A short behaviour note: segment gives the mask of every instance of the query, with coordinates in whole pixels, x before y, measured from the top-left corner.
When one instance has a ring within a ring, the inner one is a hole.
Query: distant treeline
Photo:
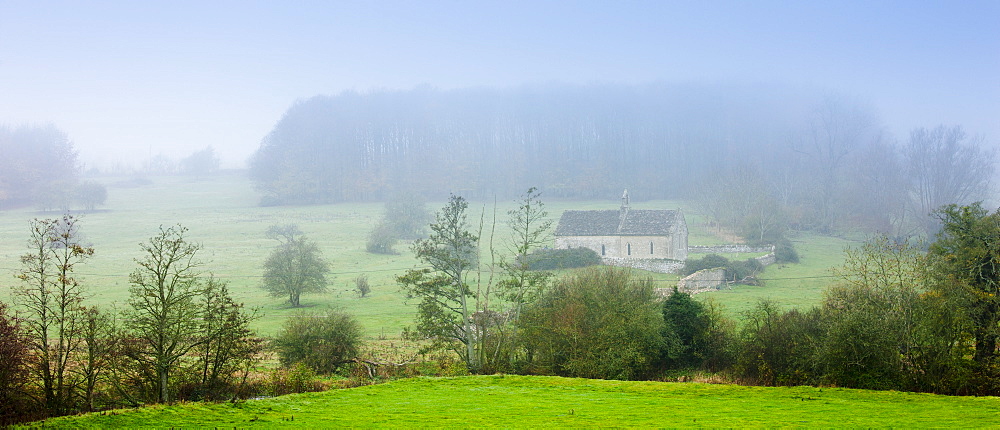
[[[67,211],[72,207],[92,210],[104,204],[107,198],[107,190],[105,184],[92,180],[81,181],[83,166],[69,137],[54,125],[38,125],[27,124],[14,127],[0,125],[0,210],[13,207],[32,206],[43,211],[54,210]],[[216,173],[221,162],[210,145],[176,162],[160,155],[151,158],[138,170],[120,164],[107,173],[133,176],[132,183],[144,183],[143,176],[149,174],[182,174],[201,177]],[[91,168],[86,173],[95,175],[99,170]]]
[[[933,231],[926,214],[946,203],[966,204],[984,197],[993,171],[993,155],[957,126],[914,130],[907,143],[900,143],[883,129],[873,108],[850,98],[781,86],[689,85],[652,85],[529,86],[512,89],[482,89],[345,92],[335,96],[318,96],[295,103],[262,142],[250,162],[250,173],[266,205],[382,200],[401,193],[418,193],[427,198],[444,198],[451,192],[471,198],[512,197],[531,184],[550,197],[611,198],[626,188],[641,199],[690,198],[700,201],[706,214],[719,225],[764,242],[786,226],[823,231],[857,227],[898,235]]]
[[[803,125],[811,100],[781,89],[720,86],[642,86],[596,85],[527,87],[515,89],[465,89],[448,91],[423,88],[407,91],[346,92],[336,96],[317,96],[294,104],[263,141],[251,161],[251,175],[268,204],[378,200],[397,190],[421,192],[430,197],[442,197],[453,191],[472,198],[491,196],[512,197],[534,184],[548,196],[589,198],[619,195],[625,186],[644,199],[678,197],[704,176],[748,157],[765,162],[766,155],[787,148]]]

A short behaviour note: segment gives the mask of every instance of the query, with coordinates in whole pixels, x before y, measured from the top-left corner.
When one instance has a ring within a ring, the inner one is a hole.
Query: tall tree
[[[262,287],[274,297],[287,297],[289,305],[293,307],[301,307],[300,298],[303,293],[318,293],[325,292],[327,283],[326,275],[329,271],[329,263],[322,258],[321,252],[317,244],[307,239],[295,225],[276,225],[270,227],[267,233],[268,237],[279,241],[279,246],[273,250],[264,263],[264,271]]]
[[[994,370],[1000,344],[1000,210],[990,213],[977,203],[968,206],[946,205],[935,213],[943,227],[929,249],[933,272],[940,279],[934,284],[941,294],[954,297],[966,311],[971,322],[971,334],[975,347],[973,358],[981,375]]]
[[[984,148],[980,139],[969,138],[961,127],[938,126],[932,130],[921,128],[911,131],[909,142],[903,150],[909,182],[909,191],[912,196],[916,219],[921,220],[926,234],[933,235],[939,227],[937,220],[931,215],[932,211],[949,204],[965,205],[985,197],[995,170],[995,151]]]
[[[95,250],[80,243],[77,220],[68,214],[58,219],[36,219],[30,222],[30,252],[21,257],[22,268],[17,276],[23,284],[14,291],[19,305],[26,310],[26,329],[38,359],[34,370],[41,382],[45,407],[49,413],[57,415],[70,411],[79,379],[71,372],[72,361],[81,344],[81,308],[85,291],[74,274],[76,266],[92,256]]]
[[[839,214],[837,200],[843,190],[845,169],[850,155],[873,138],[877,130],[875,116],[859,103],[840,98],[826,97],[815,110],[810,126],[810,133],[800,151],[809,156],[812,172],[806,179],[813,180],[812,204],[814,211],[813,221],[819,231],[831,231]]]
[[[540,199],[541,194],[536,187],[531,187],[523,195],[516,209],[509,210],[507,224],[513,233],[509,247],[513,258],[500,263],[505,273],[505,278],[499,285],[506,294],[505,299],[514,305],[515,318],[525,303],[531,301],[544,289],[552,275],[548,272],[529,270],[528,254],[547,243],[551,239],[553,221],[549,219],[543,203]]]
[[[190,242],[184,237],[188,230],[180,225],[165,228],[161,226],[160,233],[140,245],[144,255],[136,260],[138,267],[130,275],[130,296],[128,303],[130,307],[126,312],[126,326],[139,343],[133,358],[152,369],[153,373],[147,382],[154,388],[157,402],[171,402],[171,378],[181,367],[183,358],[204,342],[201,332],[201,318],[203,314],[197,300],[202,293],[202,287],[199,282],[201,262],[195,257],[201,246]]]
[[[198,377],[204,398],[219,399],[228,394],[235,399],[236,379],[241,374],[245,377],[263,348],[262,342],[249,325],[258,317],[255,310],[245,311],[242,303],[237,302],[231,297],[227,283],[211,278],[204,285],[204,291],[200,305],[202,314],[200,335],[204,341],[196,348]]]
[[[468,204],[463,197],[452,195],[447,205],[435,215],[435,222],[430,225],[431,232],[428,238],[415,241],[412,248],[416,258],[431,267],[423,269],[412,269],[396,279],[406,292],[408,298],[419,300],[416,331],[421,335],[452,347],[463,359],[471,372],[481,371],[477,352],[479,328],[473,321],[473,315],[476,311],[475,295],[469,284],[469,275],[478,265],[478,245],[479,236],[469,231],[466,212]]]
[[[81,396],[87,411],[94,411],[97,407],[95,402],[99,384],[103,381],[107,381],[113,356],[117,351],[118,344],[121,339],[118,337],[117,322],[112,314],[102,311],[95,307],[86,307],[82,313],[80,335],[83,345],[76,367],[76,372],[81,378]]]

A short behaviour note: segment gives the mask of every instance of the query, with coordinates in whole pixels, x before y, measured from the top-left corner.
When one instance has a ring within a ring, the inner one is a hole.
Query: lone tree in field
[[[325,292],[327,283],[326,275],[329,271],[329,263],[324,260],[317,245],[304,237],[296,225],[276,225],[270,227],[267,232],[268,237],[279,241],[280,245],[268,256],[264,263],[264,274],[262,287],[273,297],[288,297],[288,303],[293,307],[300,307],[300,296],[304,293],[316,293]]]
[[[464,198],[452,195],[448,203],[435,217],[435,222],[430,225],[431,233],[428,238],[416,240],[411,247],[417,259],[432,267],[423,269],[411,269],[397,279],[409,298],[419,300],[416,332],[443,345],[452,347],[466,363],[470,372],[479,372],[480,364],[476,350],[481,336],[477,336],[477,328],[472,319],[476,307],[475,296],[466,278],[478,266],[478,236],[467,230],[466,210],[468,205]]]
[[[202,293],[198,269],[201,264],[195,257],[201,246],[188,242],[184,236],[188,229],[178,226],[160,229],[160,233],[141,245],[144,255],[135,261],[139,267],[130,274],[130,297],[128,302],[130,309],[126,311],[127,326],[139,345],[132,358],[140,362],[153,373],[147,377],[156,393],[156,402],[169,402],[171,377],[179,371],[184,357],[202,343],[200,319],[203,315],[198,300]]]

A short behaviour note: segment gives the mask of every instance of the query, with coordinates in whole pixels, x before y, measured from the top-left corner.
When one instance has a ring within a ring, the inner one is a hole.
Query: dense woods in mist
[[[608,85],[584,87],[557,86],[527,87],[512,90],[472,89],[445,91],[423,88],[410,91],[355,93],[349,92],[333,97],[319,96],[294,104],[263,142],[251,162],[252,177],[269,197],[282,201],[324,202],[378,199],[401,187],[441,197],[454,190],[475,197],[498,195],[511,197],[536,184],[553,197],[604,197],[618,194],[626,186],[645,198],[680,197],[700,176],[745,157],[748,150],[769,152],[768,147],[789,142],[791,129],[802,120],[793,105],[805,106],[802,100],[783,100],[769,89],[697,86],[653,86],[637,87]],[[293,186],[298,182],[320,185],[317,189]]]
[[[916,130],[899,141],[884,130],[874,108],[852,98],[781,86],[696,85],[651,85],[532,86],[513,89],[483,89],[346,92],[336,96],[318,96],[295,103],[262,142],[250,162],[250,174],[266,205],[380,200],[397,193],[417,193],[429,198],[444,198],[450,191],[472,198],[511,197],[534,185],[551,198],[611,198],[627,188],[639,199],[696,199],[716,224],[762,240],[785,226],[822,231],[859,227],[897,235],[934,230],[926,214],[945,203],[965,203],[985,198],[993,171],[993,154],[955,125]]]
[[[10,205],[34,203],[45,209],[60,209],[68,201],[77,182],[79,171],[76,152],[66,134],[59,130],[54,125],[46,126],[22,126],[14,128],[0,126],[0,208]]]
[[[103,173],[93,168],[85,170],[69,137],[54,125],[33,125],[27,124],[14,127],[0,126],[0,209],[24,206],[32,206],[42,211],[57,210],[84,209],[90,211],[105,203],[107,196],[107,188],[103,182],[83,179],[89,174]],[[119,176],[131,176],[131,184],[146,182],[145,175],[172,175],[177,174],[200,178],[219,172],[220,160],[211,145],[179,160],[172,160],[161,154],[150,158],[138,167],[117,164],[104,173]]]

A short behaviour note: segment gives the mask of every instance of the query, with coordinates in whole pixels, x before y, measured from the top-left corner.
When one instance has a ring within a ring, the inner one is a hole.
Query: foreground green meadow
[[[773,388],[689,383],[635,382],[499,375],[446,378],[412,378],[379,385],[242,402],[213,404],[195,403],[122,410],[51,419],[39,424],[52,428],[219,427],[437,427],[759,427],[996,427],[1000,413],[1000,397],[955,397],[901,392],[805,387],[783,387]]]
[[[393,279],[407,269],[418,265],[404,242],[397,245],[398,255],[373,255],[364,250],[367,235],[382,212],[382,203],[358,203],[310,206],[260,207],[250,181],[240,174],[228,174],[201,180],[179,177],[153,177],[151,183],[137,185],[117,178],[102,178],[109,191],[108,203],[95,212],[81,213],[81,234],[96,250],[96,255],[77,270],[91,297],[91,305],[123,307],[128,296],[128,275],[135,267],[133,259],[140,256],[138,244],[156,234],[160,225],[182,224],[189,229],[188,239],[202,244],[203,269],[230,283],[231,292],[250,307],[258,307],[261,317],[254,326],[266,335],[273,334],[285,319],[297,311],[282,304],[282,299],[269,297],[259,288],[262,263],[276,243],[263,235],[270,224],[295,223],[318,244],[331,264],[329,293],[303,296],[303,305],[319,310],[332,305],[356,316],[370,338],[383,337],[394,338],[413,320],[414,308],[406,302]],[[759,287],[738,286],[734,289],[698,295],[718,302],[734,317],[761,298],[771,298],[788,307],[807,307],[819,302],[823,288],[831,282],[828,268],[840,264],[842,249],[850,243],[841,239],[802,234],[792,238],[801,254],[802,264],[770,266],[763,275],[766,285]],[[20,267],[19,256],[25,252],[29,219],[61,216],[59,212],[39,212],[31,208],[0,210],[0,300],[10,302],[10,287],[18,284],[13,275]],[[691,245],[722,244],[723,240],[705,229],[697,210],[683,202],[651,201],[633,203],[634,208],[683,208],[689,224]],[[542,197],[553,220],[566,209],[616,209],[619,203],[616,198],[605,201],[549,200]],[[515,206],[513,201],[499,201],[495,210],[498,227],[494,243],[502,252],[508,236],[503,226],[507,211]],[[483,211],[489,225],[493,216],[493,202],[471,202],[469,220],[477,224]],[[373,289],[370,297],[360,298],[352,291],[354,278],[366,274]],[[678,276],[643,272],[659,286],[672,287]],[[427,209],[438,210],[443,202],[430,202]]]

